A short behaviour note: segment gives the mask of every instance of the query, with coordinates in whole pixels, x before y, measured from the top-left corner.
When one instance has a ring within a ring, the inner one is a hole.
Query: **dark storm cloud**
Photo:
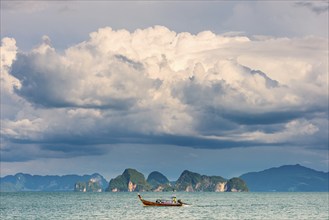
[[[29,55],[22,54],[18,54],[12,66],[11,73],[13,76],[20,80],[21,84],[21,88],[15,88],[16,92],[21,96],[24,97],[31,102],[44,106],[49,107],[53,106],[58,107],[65,107],[69,106],[69,102],[64,99],[61,93],[64,89],[66,87],[70,86],[68,81],[62,78],[57,77],[56,78],[57,74],[62,74],[66,72],[63,68],[58,65],[58,61],[54,54],[50,53],[49,52],[48,56],[41,57],[33,54]],[[53,63],[53,70],[45,68],[41,66],[43,62],[47,62],[47,59]],[[51,71],[56,74],[47,74]]]
[[[263,146],[270,145],[268,146],[281,145],[278,143],[271,144],[252,141],[247,141],[221,140],[202,137],[161,134],[157,135],[131,134],[123,133],[112,136],[109,134],[102,136],[93,135],[87,136],[60,135],[38,140],[6,139],[6,141],[10,142],[9,147],[1,150],[1,158],[3,162],[24,161],[33,160],[38,157],[47,158],[70,158],[84,156],[92,156],[103,155],[109,153],[112,145],[121,144],[126,144],[143,145],[151,147],[161,145],[169,145],[199,149],[226,149],[240,147]]]
[[[1,151],[1,162],[21,162],[35,160],[38,158],[72,158],[84,156],[98,156],[103,155],[109,152],[107,148],[97,145],[89,146],[91,145],[81,145],[77,146],[78,143],[70,143],[70,142],[62,144],[60,143],[51,143],[51,144],[29,141],[23,141],[21,140],[16,142],[13,140],[8,146],[11,148],[3,149]]]
[[[154,138],[155,141],[159,141],[159,143],[163,144],[179,146],[196,148],[205,149],[223,149],[241,147],[259,146],[274,145],[280,145],[280,143],[270,144],[264,143],[260,143],[256,141],[252,141],[226,140],[214,139],[202,137],[186,136],[164,135],[162,136],[158,136]]]
[[[256,113],[251,112],[237,111],[226,111],[224,110],[223,112],[219,113],[222,117],[242,125],[268,125],[284,123],[292,120],[305,117],[306,112],[302,111],[299,111],[295,109],[290,109],[292,110],[285,111],[281,111],[261,112]]]
[[[200,118],[197,123],[196,128],[200,134],[207,135],[211,135],[220,134],[224,136],[229,134],[240,129],[240,132],[246,132],[256,130],[261,130],[267,133],[273,133],[282,130],[282,126],[286,123],[292,120],[303,118],[306,116],[305,112],[296,112],[292,110],[285,112],[277,112],[255,113],[225,109],[206,108],[201,112],[197,112],[197,118]],[[243,125],[243,129],[241,128]]]

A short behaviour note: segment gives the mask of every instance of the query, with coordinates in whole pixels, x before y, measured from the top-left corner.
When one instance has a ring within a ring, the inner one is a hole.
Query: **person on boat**
[[[173,196],[172,199],[172,203],[177,203],[177,199],[176,196]]]

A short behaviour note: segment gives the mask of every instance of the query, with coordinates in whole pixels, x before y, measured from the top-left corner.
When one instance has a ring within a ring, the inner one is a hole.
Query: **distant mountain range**
[[[127,169],[120,175],[107,182],[105,178],[101,175],[96,173],[91,175],[42,176],[19,173],[15,175],[11,175],[0,178],[0,191],[5,192],[32,191],[65,191],[88,192],[101,192],[105,191],[112,192],[155,191],[180,191],[195,192],[199,191],[218,192],[244,192],[248,191],[257,192],[269,192],[274,191],[281,192],[298,191],[300,192],[329,191],[328,186],[329,173],[318,171],[298,165],[287,165],[276,168],[271,168],[263,171],[246,173],[237,178],[226,179],[220,176],[209,176],[203,175],[186,170],[182,172],[177,181],[171,182],[162,173],[155,171],[150,173],[146,180],[144,175],[136,170],[131,168]]]
[[[18,173],[19,174],[6,176],[0,179],[0,191],[5,192],[30,191],[72,191],[76,190],[76,184],[83,183],[83,182],[87,183],[91,181],[97,183],[97,190],[101,189],[103,190],[107,187],[108,183],[105,178],[101,175],[96,173],[91,175],[85,175],[81,176],[77,175],[66,175],[62,176],[52,175],[43,176]]]
[[[329,191],[328,178],[329,180],[329,172],[324,172],[318,171],[296,164],[298,165],[285,165],[280,167],[267,169],[263,171],[257,172],[252,172],[241,175],[240,178],[244,180],[247,184],[250,191],[259,192],[269,192],[273,191],[282,192],[316,192]]]

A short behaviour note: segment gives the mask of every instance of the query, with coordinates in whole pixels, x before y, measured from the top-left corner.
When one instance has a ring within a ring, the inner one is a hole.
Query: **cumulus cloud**
[[[25,144],[34,152],[36,148],[40,150],[42,157],[49,155],[61,157],[61,152],[68,152],[69,157],[87,154],[100,154],[108,151],[108,145],[123,143],[142,144],[166,144],[197,148],[208,148],[217,149],[239,147],[274,145],[301,145],[301,140],[309,146],[315,144],[321,149],[328,141],[327,137],[328,95],[327,91],[328,55],[326,49],[327,39],[312,37],[291,39],[287,38],[270,38],[223,35],[217,35],[209,31],[202,32],[195,35],[186,32],[177,33],[162,26],[156,26],[152,28],[140,29],[133,32],[103,28],[90,34],[90,38],[61,52],[57,52],[51,44],[49,37],[44,36],[41,44],[27,53],[17,52],[14,39],[5,38],[2,42],[2,58],[5,72],[4,76],[6,97],[11,102],[1,119],[1,131],[4,142],[3,151],[9,152],[7,160],[16,154],[7,149],[17,149]]]
[[[52,47],[44,43],[28,54],[19,54],[16,61],[12,67],[11,74],[22,82],[22,87],[17,92],[31,102],[42,105],[46,107],[66,107],[105,108],[126,108],[138,101],[139,96],[148,93],[144,89],[151,88],[155,82],[143,76],[143,66],[130,60],[123,55],[111,54],[101,55],[87,49],[71,48],[64,57],[60,55]]]
[[[17,49],[15,40],[11,38],[3,38],[1,44],[1,74],[1,79],[2,87],[0,88],[6,87],[2,90],[5,92],[7,91],[10,92],[13,90],[13,87],[19,87],[20,85],[19,81],[8,73],[9,70],[12,64],[16,57]]]

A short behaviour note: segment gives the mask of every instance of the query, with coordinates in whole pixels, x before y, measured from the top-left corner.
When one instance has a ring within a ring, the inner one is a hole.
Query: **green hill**
[[[161,173],[157,171],[154,171],[150,173],[147,179],[147,182],[153,187],[155,187],[162,184],[169,184],[169,180]]]
[[[227,188],[226,191],[231,192],[240,191],[244,192],[248,192],[249,190],[246,184],[241,178],[235,178],[237,177],[230,179],[229,179],[226,185]]]
[[[177,191],[186,191],[191,192],[195,191],[222,192],[232,191],[233,192],[248,191],[248,189],[244,181],[238,178],[233,178],[229,180],[227,180],[219,176],[209,176],[203,175],[186,170],[185,169],[177,181],[176,183],[176,187]]]
[[[168,179],[161,173],[157,171],[155,171],[150,173],[147,179],[147,182],[151,185],[152,189],[152,191],[175,191],[175,189]]]
[[[123,174],[113,179],[111,179],[108,187],[105,191],[120,192],[125,192],[130,191],[128,192],[137,191],[149,191],[151,190],[151,186],[147,183],[143,174],[134,169],[129,168],[124,171]]]

